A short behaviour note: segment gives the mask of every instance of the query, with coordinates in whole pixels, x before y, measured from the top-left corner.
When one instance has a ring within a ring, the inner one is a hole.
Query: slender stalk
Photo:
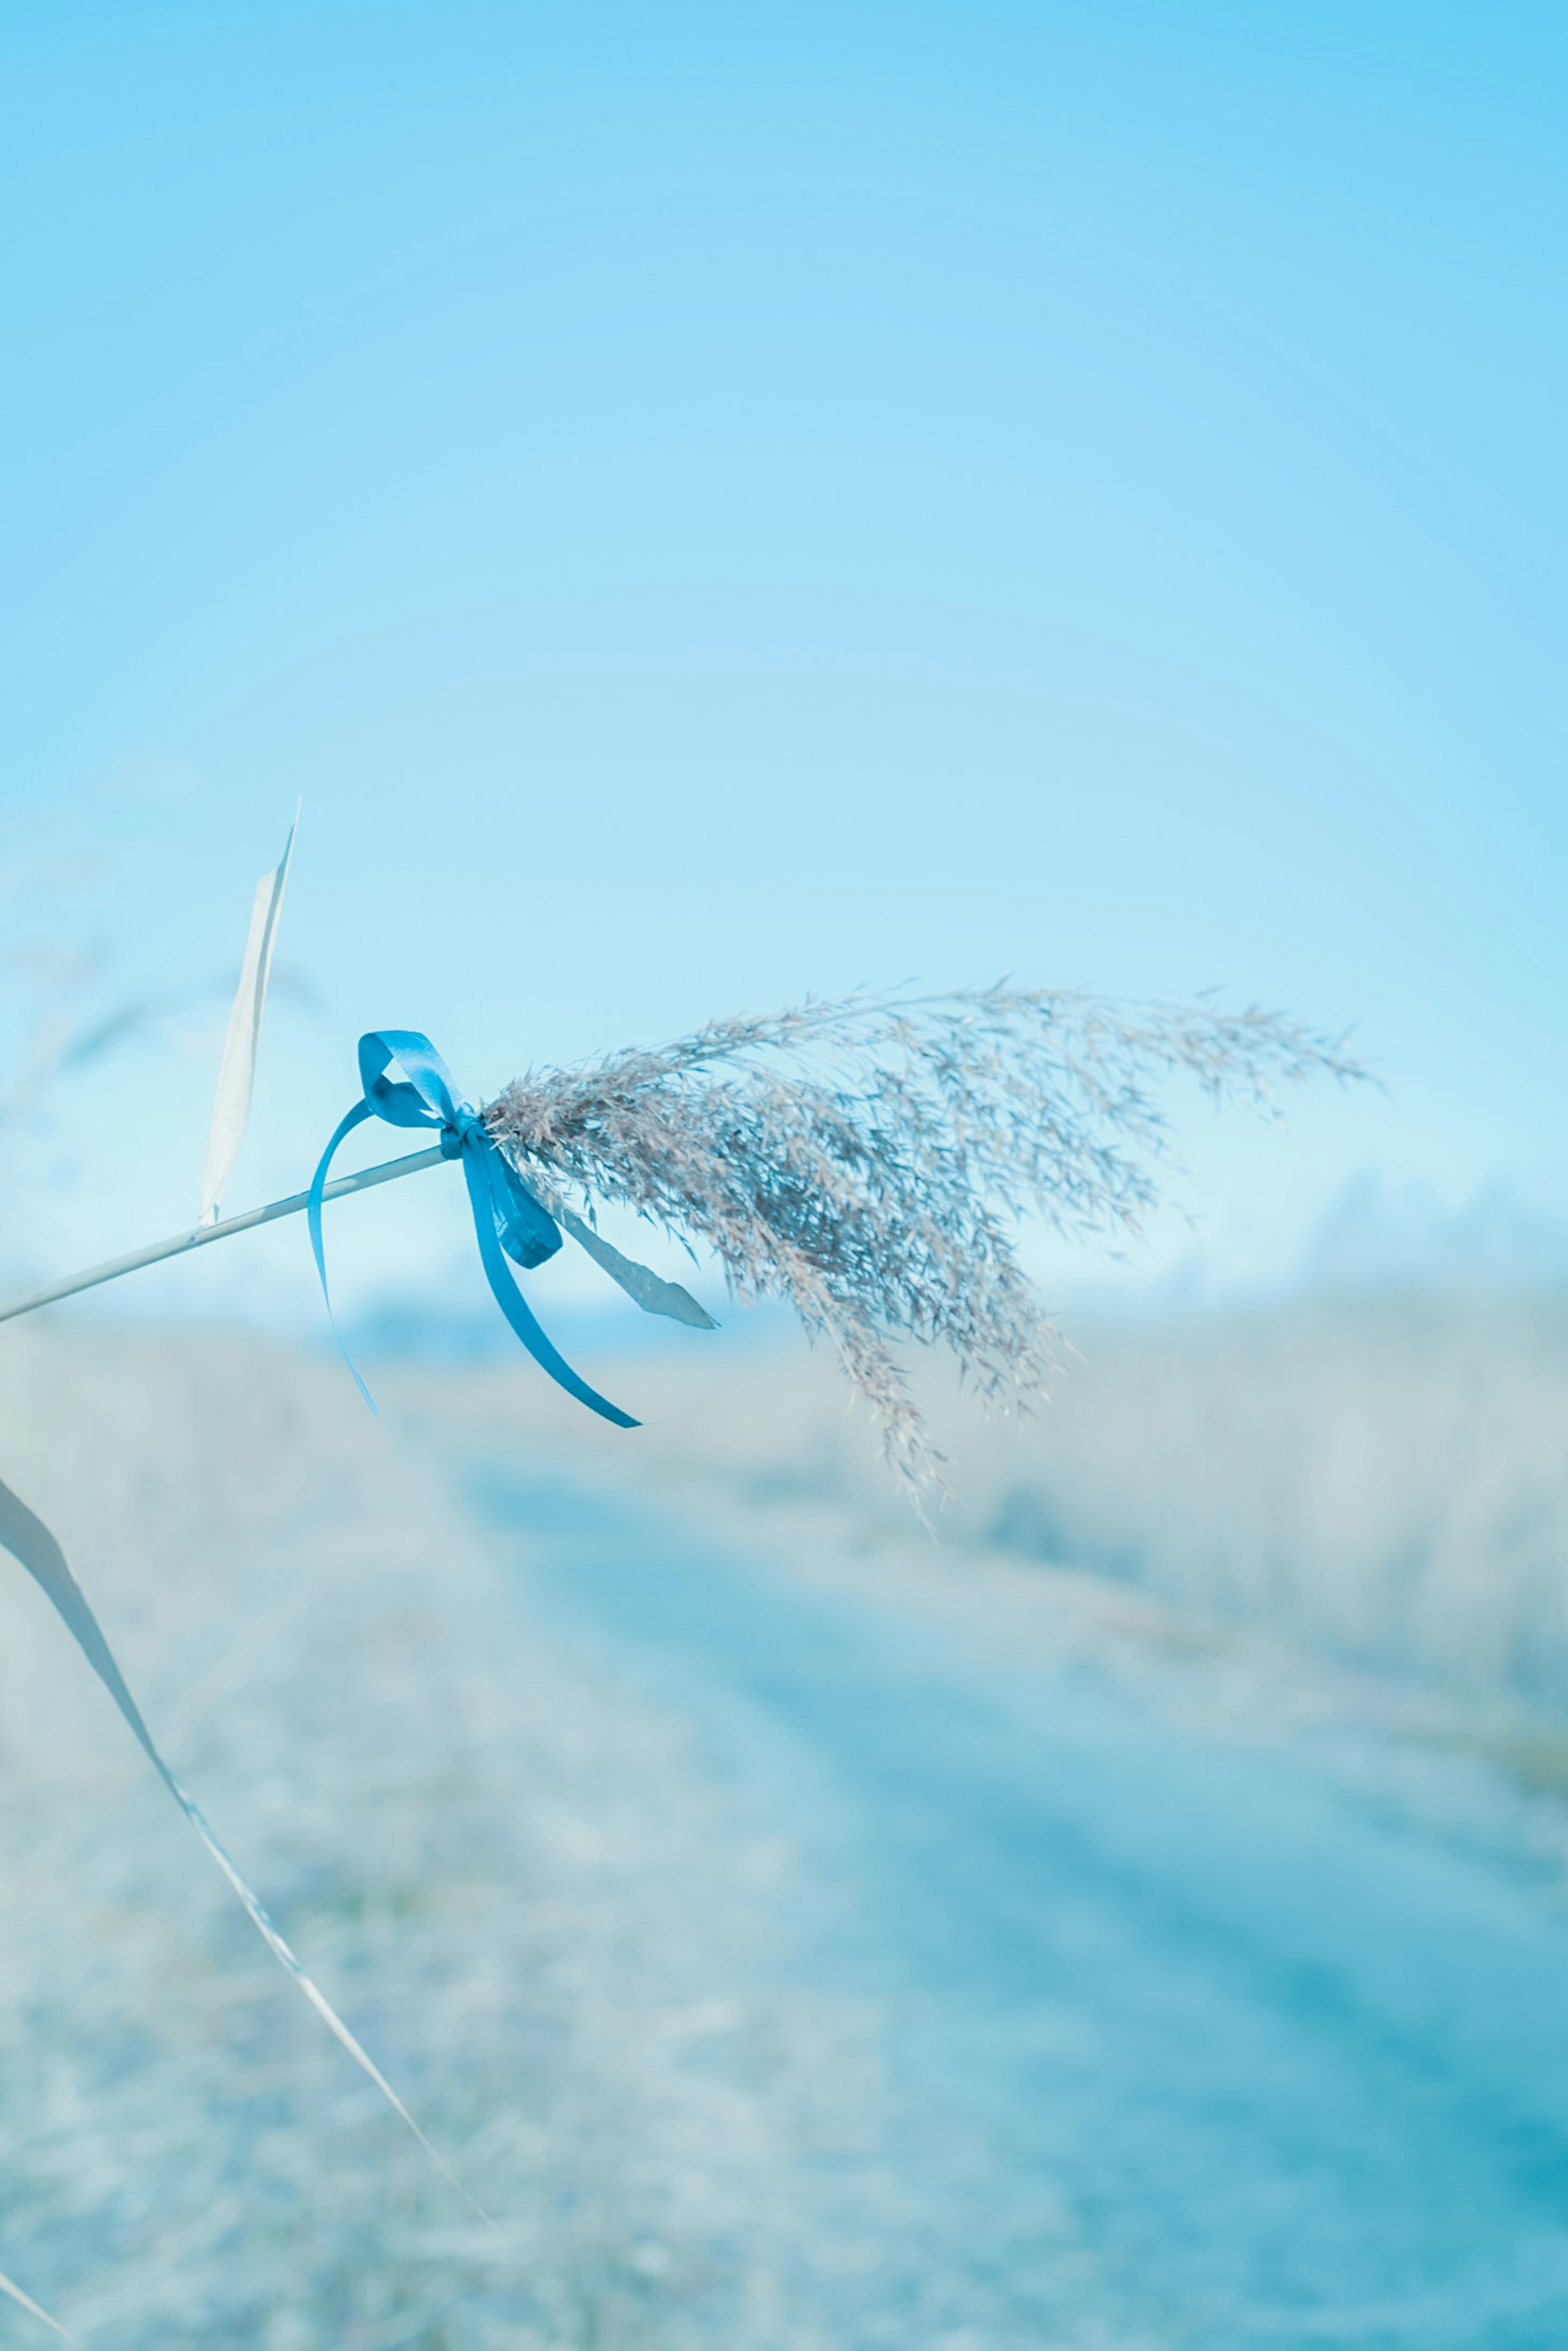
[[[304,1191],[246,1213],[195,1228],[36,1290],[0,1307],[0,1322],[7,1321],[135,1270],[305,1209],[309,1195]],[[440,1163],[444,1155],[438,1147],[405,1156],[330,1182],[323,1189],[327,1200],[374,1186]]]

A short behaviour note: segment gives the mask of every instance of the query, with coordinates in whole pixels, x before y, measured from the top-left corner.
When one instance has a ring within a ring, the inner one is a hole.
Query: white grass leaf
[[[127,1687],[95,1616],[70,1572],[59,1544],[47,1528],[6,1485],[0,1481],[0,1540],[40,1585],[112,1698],[135,1738],[234,1890],[265,1942],[349,2054],[381,2092],[438,2168],[481,2218],[487,2218],[422,2132],[402,2101],[301,1965],[197,1806],[162,1757]]]
[[[204,1165],[199,1224],[215,1223],[223,1196],[247,1127],[263,1015],[298,821],[298,812],[278,865],[257,883],[239,982],[229,1014]]]
[[[713,1330],[719,1327],[714,1318],[680,1285],[667,1281],[639,1262],[627,1258],[562,1204],[553,1211],[565,1228],[624,1291],[646,1312],[661,1315],[695,1328]]]
[[[5,2294],[67,2342],[74,2343],[78,2340],[2,2272],[0,2272],[0,2293]]]

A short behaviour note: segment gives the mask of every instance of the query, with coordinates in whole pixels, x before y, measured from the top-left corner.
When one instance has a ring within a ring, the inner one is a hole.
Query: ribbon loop
[[[312,1178],[307,1207],[311,1245],[334,1332],[361,1394],[373,1412],[377,1408],[342,1340],[331,1313],[321,1231],[322,1197],[330,1163],[339,1145],[355,1127],[374,1115],[396,1126],[435,1128],[442,1155],[462,1160],[482,1264],[496,1301],[512,1329],[543,1369],[575,1398],[619,1427],[639,1425],[583,1382],[551,1345],[506,1269],[506,1258],[524,1268],[537,1267],[561,1248],[559,1226],[494,1143],[478,1111],[456,1097],[450,1071],[430,1040],[420,1032],[388,1030],[362,1035],[358,1047],[362,1096],[336,1128]],[[407,1081],[390,1080],[385,1073],[394,1061]]]
[[[469,1105],[457,1102],[449,1070],[428,1039],[419,1032],[392,1031],[369,1032],[359,1040],[358,1056],[364,1098],[376,1115],[395,1125],[455,1127],[461,1113],[476,1118]],[[389,1081],[384,1073],[395,1060],[409,1083]]]

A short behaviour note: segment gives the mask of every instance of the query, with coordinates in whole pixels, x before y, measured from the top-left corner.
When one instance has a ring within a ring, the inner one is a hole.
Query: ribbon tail
[[[110,1694],[141,1747],[235,1893],[261,1937],[345,2050],[376,2086],[442,2170],[471,2204],[473,2200],[434,2149],[396,2093],[304,1969],[195,1803],[162,1758],[123,1678],[91,1608],[76,1582],[56,1537],[8,1487],[0,1482],[0,1541],[38,1583]]]
[[[310,1240],[329,1322],[340,1349],[368,1407],[379,1416],[377,1405],[348,1351],[332,1311],[325,1264],[321,1221],[323,1192],[331,1161],[341,1142],[355,1127],[374,1114],[369,1103],[363,1100],[348,1113],[333,1134],[314,1173],[307,1201],[307,1218]]]
[[[615,1426],[627,1429],[641,1424],[590,1387],[559,1355],[534,1317],[508,1270],[497,1236],[489,1184],[476,1147],[465,1144],[462,1155],[482,1262],[494,1295],[513,1331],[543,1370],[577,1400]]]

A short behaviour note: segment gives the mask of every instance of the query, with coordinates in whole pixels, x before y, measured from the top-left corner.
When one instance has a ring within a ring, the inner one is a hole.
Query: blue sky
[[[1196,1249],[1214,1281],[1277,1277],[1344,1186],[1368,1172],[1458,1201],[1495,1181],[1552,1195],[1568,1169],[1563,1050],[1564,164],[1560,117],[1568,18],[1548,8],[1005,7],[732,10],[332,5],[73,8],[12,14],[0,37],[0,171],[6,212],[0,609],[5,1051],[16,1062],[46,997],[70,1020],[233,972],[253,883],[306,800],[282,956],[313,999],[278,1001],[233,1206],[295,1186],[348,1100],[361,1027],[423,1026],[476,1095],[521,1068],[856,982],[1019,980],[1181,995],[1217,984],[1355,1032],[1391,1091],[1295,1103],[1284,1134],[1178,1104],[1199,1235],[1160,1233],[1149,1274]],[[175,1228],[192,1217],[223,1006],[211,994],[1,1134],[13,1265],[54,1270]],[[143,1297],[256,1308],[294,1288],[303,1240],[280,1234],[156,1279]],[[404,1186],[345,1238],[350,1283],[371,1284],[385,1248],[436,1268],[456,1230]]]

